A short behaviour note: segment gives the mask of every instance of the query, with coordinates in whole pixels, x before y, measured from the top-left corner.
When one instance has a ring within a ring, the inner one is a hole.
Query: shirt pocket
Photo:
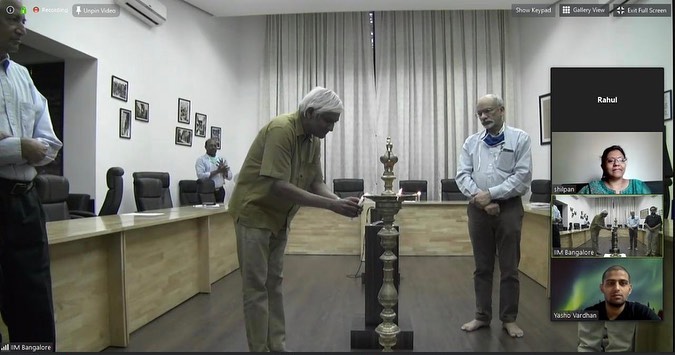
[[[23,137],[33,137],[36,118],[36,114],[38,111],[38,107],[31,103],[20,103],[20,122],[22,130],[23,131],[21,135]]]
[[[498,160],[497,167],[500,170],[506,172],[512,172],[514,168],[515,162],[515,155],[513,151],[507,150],[503,150],[500,155]]]

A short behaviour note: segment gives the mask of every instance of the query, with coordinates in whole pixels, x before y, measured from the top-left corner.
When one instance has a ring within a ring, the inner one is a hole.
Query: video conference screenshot
[[[363,352],[386,351],[447,352],[673,352],[673,51],[672,2],[660,0],[462,1],[365,0],[358,2],[251,0],[0,0],[0,117],[0,352]]]

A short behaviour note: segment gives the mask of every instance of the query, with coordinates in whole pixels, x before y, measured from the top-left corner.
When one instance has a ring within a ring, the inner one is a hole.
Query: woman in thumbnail
[[[623,176],[625,172],[627,164],[627,159],[624,151],[619,145],[614,145],[605,149],[601,158],[601,166],[603,173],[601,180],[592,181],[581,189],[579,194],[650,194],[651,192],[647,185],[637,179],[625,179]]]

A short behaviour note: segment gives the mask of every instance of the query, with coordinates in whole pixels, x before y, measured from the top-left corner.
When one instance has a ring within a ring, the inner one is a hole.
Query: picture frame
[[[192,144],[193,133],[192,129],[181,127],[176,127],[175,136],[175,144],[177,145],[190,146],[191,148]]]
[[[128,99],[128,81],[125,80],[113,75],[111,81],[111,97],[118,99],[127,103]]]
[[[210,138],[215,140],[217,144],[217,149],[220,150],[221,148],[221,135],[222,129],[219,127],[212,126],[211,129],[211,134]]]
[[[138,100],[135,100],[135,119],[139,121],[148,122],[149,122],[149,104],[146,102]]]
[[[672,90],[668,90],[664,92],[664,121],[672,120]]]
[[[191,104],[190,100],[179,98],[178,101],[178,122],[181,123],[189,124],[190,122],[190,108]]]
[[[132,114],[131,110],[121,108],[119,115],[119,137],[126,139],[131,139],[131,120]]]
[[[548,94],[540,95],[539,98],[539,107],[540,129],[540,145],[544,145],[551,144],[551,95],[549,92]]]
[[[207,125],[207,115],[200,113],[195,113],[195,122],[194,135],[197,137],[206,137]]]

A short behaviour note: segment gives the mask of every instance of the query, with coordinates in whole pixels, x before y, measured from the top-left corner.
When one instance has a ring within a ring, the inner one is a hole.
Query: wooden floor
[[[403,257],[400,261],[401,281],[399,299],[400,316],[410,316],[414,333],[414,351],[557,351],[576,352],[576,323],[559,322],[553,323],[549,320],[549,303],[545,289],[521,273],[520,310],[518,320],[526,335],[521,339],[512,339],[502,329],[498,318],[493,320],[491,327],[468,333],[461,331],[459,326],[474,317],[474,303],[472,274],[474,265],[472,257]],[[285,278],[284,282],[287,340],[287,347],[294,351],[331,352],[350,352],[350,330],[355,319],[364,312],[364,288],[360,278],[354,278],[360,265],[359,256],[306,256],[288,255],[285,260]],[[243,352],[247,350],[242,307],[240,274],[236,271],[212,285],[212,293],[197,295],[132,334],[128,348],[109,348],[105,351],[127,351],[136,352],[159,351],[196,351]],[[498,287],[494,287],[493,312],[498,315]]]

